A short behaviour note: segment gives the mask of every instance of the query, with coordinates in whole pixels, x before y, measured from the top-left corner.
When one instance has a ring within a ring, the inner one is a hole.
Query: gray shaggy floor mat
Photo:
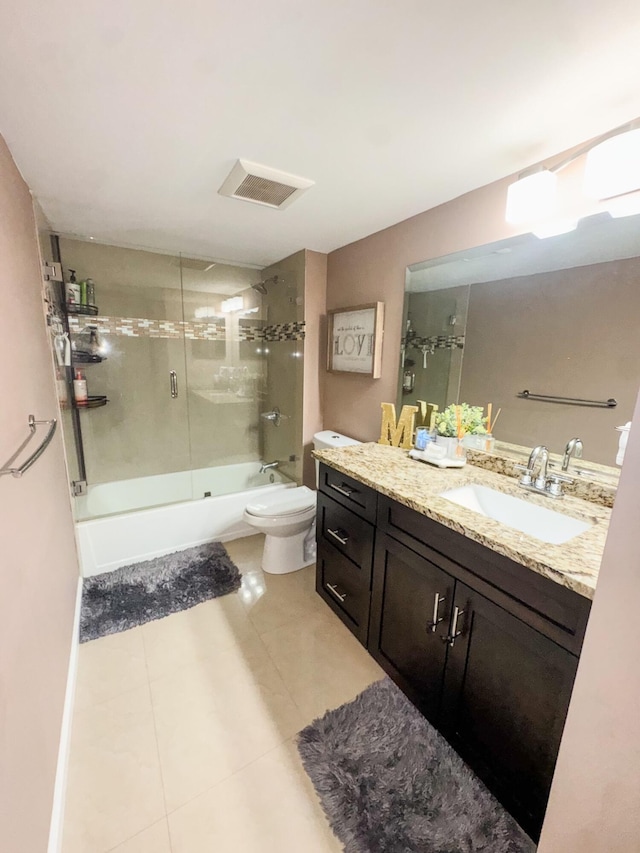
[[[209,543],[118,569],[112,572],[84,579],[80,623],[80,642],[84,642],[131,628],[192,607],[204,601],[236,591],[241,586],[241,574],[221,543]]]
[[[494,853],[534,853],[535,845],[451,747],[389,679],[385,678],[369,687],[354,700],[316,720],[298,735],[298,747],[304,766],[314,785],[333,830],[344,846],[346,853]]]

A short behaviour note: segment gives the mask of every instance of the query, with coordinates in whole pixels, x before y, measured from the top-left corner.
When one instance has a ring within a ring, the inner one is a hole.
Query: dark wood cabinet
[[[451,622],[439,726],[449,741],[530,834],[537,839],[542,824],[578,661],[576,657],[507,611],[458,581],[455,589],[454,610],[458,615],[457,624]]]
[[[318,493],[317,514],[317,529],[318,557],[316,575],[316,589],[318,593],[363,645],[367,646],[369,625],[372,568],[375,534],[374,520],[376,512],[377,496],[376,492],[350,478],[346,478],[331,469],[321,466],[321,489]]]
[[[317,590],[409,698],[440,731],[535,840],[539,836],[590,608],[589,600],[515,562],[323,465],[318,503],[318,555]]]
[[[454,579],[441,569],[383,534],[379,534],[376,550],[372,598],[369,651],[385,670],[431,722],[436,721],[439,713],[447,650],[443,637],[447,633],[453,601]]]

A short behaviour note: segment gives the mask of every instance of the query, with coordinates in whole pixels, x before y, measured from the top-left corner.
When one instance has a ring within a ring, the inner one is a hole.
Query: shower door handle
[[[172,370],[169,372],[170,380],[170,390],[172,398],[178,398],[178,387],[177,376],[176,371]]]

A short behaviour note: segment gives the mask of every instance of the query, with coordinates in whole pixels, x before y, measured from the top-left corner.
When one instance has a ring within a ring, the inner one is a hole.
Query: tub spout
[[[260,469],[260,474],[264,474],[268,470],[278,468],[280,462],[276,460],[269,463],[262,463]]]

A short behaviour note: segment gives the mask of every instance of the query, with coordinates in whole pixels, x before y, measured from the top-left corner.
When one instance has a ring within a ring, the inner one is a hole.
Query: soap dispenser
[[[87,384],[86,379],[80,369],[76,369],[75,376],[73,384],[75,401],[77,406],[86,406],[88,403]]]

